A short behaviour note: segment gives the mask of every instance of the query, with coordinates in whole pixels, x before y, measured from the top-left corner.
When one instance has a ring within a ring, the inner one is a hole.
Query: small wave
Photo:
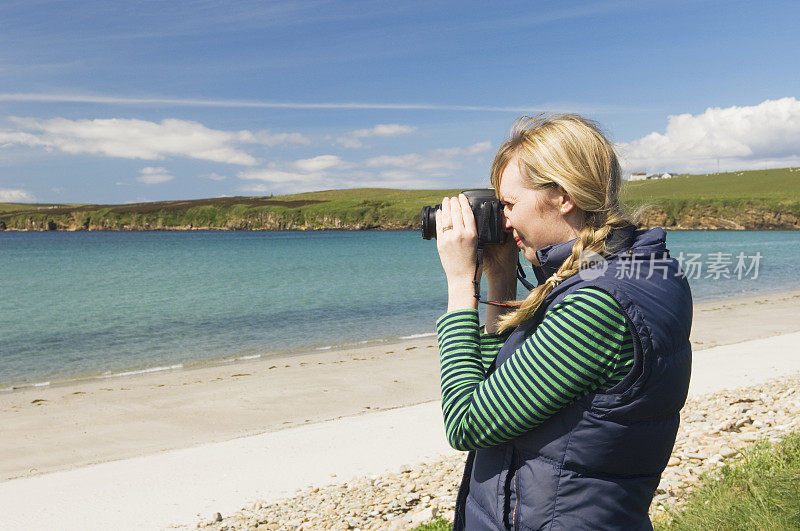
[[[256,354],[258,355],[252,355],[240,357],[237,357],[236,360],[239,361],[255,359],[261,358],[261,354]]]
[[[428,337],[436,336],[436,335],[435,331],[431,333],[424,333],[414,334],[406,336],[400,336],[400,339],[414,339]]]
[[[330,345],[327,346],[319,347],[314,350],[329,350],[333,347]]]
[[[47,382],[42,382],[27,384],[13,385],[9,387],[0,389],[0,392],[11,392],[19,390],[26,389],[41,387],[46,387],[51,385],[51,381],[45,381]]]
[[[156,367],[138,370],[122,372],[120,373],[114,373],[102,375],[103,378],[107,378],[128,376],[161,371],[178,369],[183,368],[183,364],[176,364],[176,365]]]

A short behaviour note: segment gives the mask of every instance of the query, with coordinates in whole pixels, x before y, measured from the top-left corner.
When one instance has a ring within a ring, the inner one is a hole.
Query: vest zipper
[[[518,458],[515,446],[512,455],[512,466],[515,471],[514,475],[515,495],[515,502],[511,520],[511,527],[512,531],[519,528],[520,515],[518,511],[521,497],[520,492],[518,479],[519,477],[518,472],[520,468],[518,465]]]
[[[519,503],[520,498],[519,491],[518,476],[515,472],[514,480],[515,488],[515,502],[511,520],[511,529],[512,531],[518,528],[518,516],[517,511]]]

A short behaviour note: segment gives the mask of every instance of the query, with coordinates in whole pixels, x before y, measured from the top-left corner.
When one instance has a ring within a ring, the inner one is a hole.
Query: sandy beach
[[[39,521],[46,528],[103,528],[111,524],[127,527],[157,528],[187,522],[212,510],[234,510],[250,500],[277,497],[304,485],[324,483],[352,475],[386,471],[400,465],[451,452],[444,441],[438,407],[438,362],[434,336],[389,343],[240,362],[230,364],[81,382],[68,385],[25,389],[0,394],[0,456],[0,509],[11,521],[27,528]],[[696,351],[691,394],[698,394],[746,385],[800,370],[800,290],[696,304],[692,340]],[[47,496],[52,510],[59,509],[56,526],[26,497]],[[28,510],[41,513],[34,519],[25,519]]]
[[[173,449],[220,441],[373,411],[389,409],[435,400],[438,395],[438,362],[434,336],[395,343],[335,351],[320,351],[303,355],[268,358],[200,368],[87,381],[70,385],[27,389],[0,394],[0,420],[4,435],[0,439],[0,478],[6,480]]]

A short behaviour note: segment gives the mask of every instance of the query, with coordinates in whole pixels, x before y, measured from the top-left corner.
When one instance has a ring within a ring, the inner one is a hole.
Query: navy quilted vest
[[[589,286],[599,287],[614,297],[624,311],[634,338],[635,360],[629,375],[612,389],[583,397],[526,434],[500,446],[475,451],[463,513],[466,529],[652,529],[647,510],[672,450],[679,423],[679,412],[686,399],[691,367],[690,333],[692,314],[691,291],[675,260],[669,257],[662,228],[635,232],[631,226],[621,249],[605,262],[571,277],[553,290],[533,319],[515,329],[497,356],[496,365],[502,364],[535,330],[546,310],[577,289]],[[551,275],[571,251],[573,241],[541,249],[539,278]]]

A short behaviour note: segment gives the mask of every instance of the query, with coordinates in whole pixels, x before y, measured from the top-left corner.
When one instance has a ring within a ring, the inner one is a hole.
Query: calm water
[[[6,232],[0,234],[0,296],[4,304],[0,319],[0,387],[122,372],[228,358],[239,358],[432,333],[435,320],[445,308],[445,283],[433,242],[423,241],[417,232]],[[695,253],[704,266],[699,279],[690,279],[696,301],[799,288],[800,232],[671,232],[667,240],[673,255]],[[714,253],[727,253],[729,278],[705,278]],[[742,251],[747,258],[760,253],[757,279],[753,268],[737,280],[736,257]]]

